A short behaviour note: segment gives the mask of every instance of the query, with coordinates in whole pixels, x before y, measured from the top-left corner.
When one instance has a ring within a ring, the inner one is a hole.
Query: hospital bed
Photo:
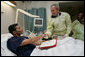
[[[38,49],[38,46],[34,49],[30,56],[84,56],[84,41],[79,40],[77,39],[75,40],[74,38],[70,37],[65,37],[65,38],[61,40],[62,39],[58,40],[57,41],[57,46],[49,49],[42,49],[44,50]],[[11,37],[13,36],[9,33],[6,34],[1,34],[1,56],[17,56],[17,55],[13,53],[8,49],[7,48],[7,40]]]

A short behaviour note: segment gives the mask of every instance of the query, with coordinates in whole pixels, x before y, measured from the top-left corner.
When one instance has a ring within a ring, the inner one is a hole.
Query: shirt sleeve
[[[8,47],[11,51],[16,52],[17,48],[19,47],[21,43],[24,39],[25,38],[17,38],[10,40],[8,42],[7,41]]]
[[[49,19],[47,19],[47,32],[44,34],[48,34],[50,38],[51,34],[52,36],[53,26],[53,21],[52,21]]]
[[[71,24],[71,19],[69,14],[68,13],[65,17],[66,19],[66,25],[67,29],[66,34],[69,35],[71,31],[72,27],[71,29],[72,25]]]

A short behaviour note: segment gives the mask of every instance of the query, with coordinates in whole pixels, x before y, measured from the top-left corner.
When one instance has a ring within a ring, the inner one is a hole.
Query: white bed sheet
[[[57,46],[56,47],[44,50],[41,50],[37,48],[38,46],[35,48],[31,54],[31,56],[84,56],[84,41],[83,41],[76,39],[76,40],[71,37],[67,37],[62,40],[58,40],[57,42]],[[11,51],[7,49],[7,41],[12,35],[9,33],[5,34],[2,34],[1,37],[1,56],[15,56],[17,55],[11,52]]]
[[[38,46],[35,48],[31,54],[31,56],[84,56],[84,41],[83,41],[76,39],[76,40],[71,37],[67,37],[61,40],[57,40],[57,46],[53,48],[47,49],[42,50],[38,49]]]

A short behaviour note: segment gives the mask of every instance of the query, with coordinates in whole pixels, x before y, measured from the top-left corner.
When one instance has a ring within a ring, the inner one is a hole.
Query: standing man
[[[52,15],[47,21],[47,32],[45,34],[49,36],[47,37],[50,37],[54,35],[61,36],[69,36],[69,35],[71,31],[71,22],[70,15],[68,13],[64,12],[60,12],[59,10],[59,6],[56,4],[54,4],[50,6],[50,8]]]
[[[84,15],[81,11],[78,15],[78,17],[72,24],[72,30],[73,34],[72,37],[76,39],[79,39],[84,41]]]

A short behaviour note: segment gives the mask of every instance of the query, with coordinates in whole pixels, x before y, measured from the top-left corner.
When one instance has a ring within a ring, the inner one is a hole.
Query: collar
[[[61,12],[59,12],[59,13],[57,16],[53,16],[52,14],[51,18],[55,18],[61,15]]]

